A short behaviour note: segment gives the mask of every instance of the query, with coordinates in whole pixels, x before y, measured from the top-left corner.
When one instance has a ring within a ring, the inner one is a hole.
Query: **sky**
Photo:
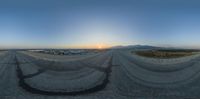
[[[171,47],[181,47],[200,48],[200,2],[197,0],[16,0],[0,0],[0,48],[103,48],[121,45],[137,45],[135,44]]]

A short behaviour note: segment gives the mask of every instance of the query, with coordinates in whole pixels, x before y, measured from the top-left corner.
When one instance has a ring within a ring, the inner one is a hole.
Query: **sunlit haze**
[[[35,0],[30,1],[24,0],[14,1],[7,0],[9,1],[0,1],[0,48],[99,48],[97,49],[107,48],[120,45],[137,45],[135,44],[171,47],[185,47],[200,48],[200,32],[200,18],[199,7],[200,2],[193,0],[191,1],[171,0],[164,1],[156,0],[94,0]]]

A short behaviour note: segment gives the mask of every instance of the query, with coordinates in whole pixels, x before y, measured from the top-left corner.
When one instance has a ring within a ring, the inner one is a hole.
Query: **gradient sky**
[[[171,46],[184,47],[191,47],[200,48],[200,2],[197,0],[4,0],[0,0],[0,48],[95,48],[100,46],[107,47],[118,45],[146,44],[151,45],[173,47]]]

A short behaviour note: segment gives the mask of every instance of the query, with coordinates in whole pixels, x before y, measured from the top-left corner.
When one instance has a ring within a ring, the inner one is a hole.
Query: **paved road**
[[[172,71],[167,71],[163,72],[159,71],[153,71],[154,68],[144,68],[141,63],[136,60],[131,56],[123,51],[112,51],[99,55],[95,57],[86,59],[83,61],[77,61],[87,69],[77,69],[78,73],[74,73],[77,75],[71,76],[66,76],[70,74],[62,73],[65,75],[62,77],[67,77],[67,79],[74,79],[78,77],[82,77],[83,74],[87,76],[89,74],[81,73],[81,71],[89,70],[92,72],[98,72],[105,75],[99,82],[101,83],[87,89],[82,90],[78,92],[74,92],[70,94],[65,92],[65,94],[59,94],[57,95],[48,90],[52,95],[42,93],[38,92],[31,92],[35,89],[29,90],[20,85],[20,80],[24,79],[42,77],[44,77],[40,75],[47,75],[51,74],[60,75],[59,79],[62,78],[61,73],[54,71],[46,69],[42,66],[39,66],[34,59],[22,54],[10,51],[6,55],[2,57],[0,55],[0,75],[1,79],[0,84],[0,99],[35,99],[62,99],[66,98],[71,99],[89,99],[87,98],[96,99],[121,99],[144,98],[152,98],[156,99],[165,98],[177,99],[187,98],[198,99],[200,96],[200,67],[199,58],[189,62],[193,62],[189,66],[185,66],[181,69],[176,69]],[[43,89],[35,90],[36,91],[40,91]],[[83,95],[82,92],[86,92]],[[89,80],[94,80],[93,78]]]
[[[105,75],[100,84],[89,89],[84,90],[79,92],[75,92],[61,93],[49,92],[53,95],[47,96],[49,93],[45,94],[47,93],[33,92],[34,91],[40,91],[42,90],[37,90],[31,89],[33,90],[28,90],[22,86],[21,85],[21,78],[29,78],[40,75],[46,72],[44,71],[46,70],[40,70],[38,73],[37,71],[34,73],[34,69],[41,69],[37,67],[39,66],[35,66],[35,64],[31,62],[32,60],[24,58],[24,56],[18,53],[12,52],[8,52],[6,56],[1,61],[1,68],[2,72],[1,77],[3,78],[0,83],[2,87],[0,89],[0,97],[12,99],[19,98],[21,99],[29,97],[46,98],[56,98],[61,99],[66,97],[74,99],[81,98],[100,98],[104,97],[107,98],[116,97],[111,87],[110,80],[112,63],[112,56],[111,52],[103,54],[95,58],[89,59],[94,62],[87,61],[83,61],[86,62],[83,64],[87,64],[87,62],[90,62],[90,64],[95,64],[97,63],[101,65],[86,65],[87,68],[90,68],[94,70],[99,72],[103,72]],[[28,76],[23,75],[23,73],[21,70],[20,66],[29,67],[33,69],[33,71],[29,70],[27,71],[33,72],[33,74],[28,72],[24,72],[28,74]],[[74,98],[73,95],[77,95]],[[108,61],[104,59],[109,59]],[[62,96],[57,96],[59,95],[61,95]],[[98,67],[101,66],[103,67]],[[54,95],[58,94],[55,96]]]
[[[156,98],[162,97],[181,98],[185,97],[190,98],[195,98],[199,97],[200,89],[199,91],[200,86],[199,82],[200,78],[200,58],[198,57],[194,60],[193,61],[189,61],[189,65],[185,66],[183,67],[185,68],[177,69],[173,69],[174,68],[181,67],[178,65],[177,66],[166,65],[172,68],[172,70],[174,71],[166,71],[164,72],[153,70],[155,66],[153,65],[145,64],[145,65],[153,68],[144,68],[144,66],[141,66],[145,63],[139,63],[140,61],[138,62],[138,59],[134,59],[131,55],[126,52],[125,54],[124,51],[119,51],[115,54],[118,54],[116,58],[117,61],[120,68],[117,72],[116,77],[118,77],[115,82],[119,92],[120,93],[127,96],[137,97],[141,96],[152,97],[158,97]],[[162,65],[161,66],[156,68],[156,69],[161,68],[163,68]]]

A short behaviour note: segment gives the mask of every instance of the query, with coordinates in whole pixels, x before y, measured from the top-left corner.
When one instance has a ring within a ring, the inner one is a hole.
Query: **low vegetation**
[[[136,53],[138,55],[146,57],[161,58],[177,58],[187,56],[193,55],[197,53],[198,52],[200,51],[197,50],[150,50],[146,51],[135,51],[137,52],[132,51],[132,53]]]

